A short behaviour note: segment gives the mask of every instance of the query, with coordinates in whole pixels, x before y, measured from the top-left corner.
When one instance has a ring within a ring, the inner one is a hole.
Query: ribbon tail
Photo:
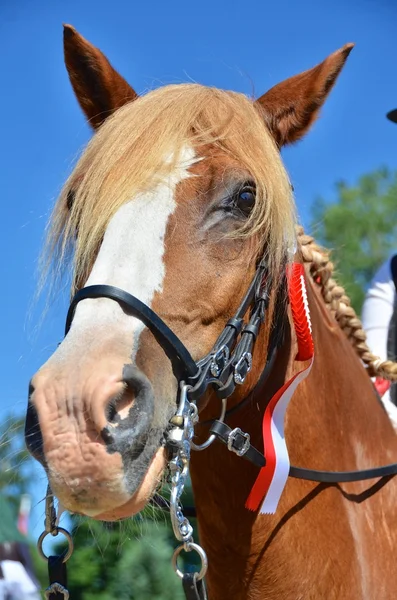
[[[288,477],[290,464],[285,440],[284,427],[285,413],[291,398],[299,384],[309,375],[313,362],[313,356],[308,366],[296,374],[274,395],[265,412],[263,423],[263,436],[265,448],[266,464],[260,471],[248,498],[246,504],[246,508],[253,511],[257,511],[264,496],[265,498],[259,512],[273,514],[276,510],[280,498]]]
[[[295,263],[288,268],[289,295],[291,311],[295,328],[298,352],[294,360],[301,361],[310,360],[309,364],[293,376],[273,397],[266,408],[262,428],[266,464],[259,473],[246,503],[246,508],[255,511],[260,507],[260,513],[273,514],[276,510],[283,490],[288,478],[290,466],[288,453],[285,440],[284,427],[285,414],[289,403],[297,387],[310,373],[314,358],[314,347],[311,332],[310,316],[306,290],[304,268],[301,263]]]

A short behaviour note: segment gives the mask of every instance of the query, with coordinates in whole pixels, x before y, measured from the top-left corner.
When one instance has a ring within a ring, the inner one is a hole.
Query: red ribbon
[[[250,510],[257,511],[265,497],[260,512],[274,513],[288,476],[289,462],[284,435],[284,417],[289,402],[295,390],[299,384],[310,372],[314,356],[314,347],[311,333],[310,318],[305,285],[303,264],[295,263],[288,269],[288,287],[291,310],[296,333],[298,350],[295,360],[300,361],[311,361],[309,365],[297,373],[278,390],[269,403],[265,411],[262,428],[266,461],[266,465],[261,469],[247,500],[246,507]]]

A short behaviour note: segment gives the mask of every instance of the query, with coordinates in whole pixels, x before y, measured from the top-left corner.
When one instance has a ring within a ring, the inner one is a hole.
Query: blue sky
[[[201,83],[258,95],[285,78],[313,66],[346,42],[355,41],[356,46],[316,125],[304,141],[283,153],[295,188],[298,209],[304,224],[310,223],[310,207],[317,194],[332,200],[334,182],[342,178],[352,183],[362,174],[383,165],[396,168],[397,127],[386,120],[384,113],[397,106],[397,5],[394,0],[281,0],[270,2],[265,0],[181,2],[109,0],[0,0],[1,141],[0,148],[0,176],[2,233],[0,237],[2,291],[0,295],[1,373],[0,417],[4,419],[7,412],[24,412],[29,378],[55,348],[62,336],[67,300],[67,290],[41,320],[44,300],[34,303],[37,260],[49,211],[74,159],[91,135],[73,95],[63,63],[62,22],[71,23],[86,37],[105,52],[113,64],[139,93],[162,84],[193,80]],[[36,534],[41,525],[43,510],[40,504],[33,511],[32,528]],[[38,471],[34,502],[44,494],[45,480]]]

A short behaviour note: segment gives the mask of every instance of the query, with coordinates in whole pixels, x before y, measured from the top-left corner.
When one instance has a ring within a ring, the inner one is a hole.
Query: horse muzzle
[[[101,375],[93,387],[87,384],[79,391],[53,375],[49,365],[35,376],[31,382],[25,432],[27,448],[45,466],[52,489],[69,511],[92,515],[113,511],[117,517],[116,508],[130,502],[134,495],[138,494],[137,504],[145,503],[157,484],[165,464],[162,443],[164,425],[155,423],[155,410],[154,391],[147,377],[133,364],[124,365],[121,381],[111,383],[109,375],[105,378],[103,365]],[[150,466],[156,463],[153,474]],[[88,381],[94,380],[87,376]]]

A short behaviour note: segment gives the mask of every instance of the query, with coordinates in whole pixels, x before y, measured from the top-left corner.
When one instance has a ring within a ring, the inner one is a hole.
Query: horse
[[[77,99],[95,133],[67,181],[52,213],[44,259],[46,276],[61,277],[67,268],[72,274],[72,295],[77,292],[68,320],[66,338],[31,380],[26,427],[26,446],[45,467],[51,488],[65,509],[99,520],[125,519],[143,510],[161,483],[170,457],[166,441],[170,422],[175,422],[175,411],[186,355],[196,364],[205,357],[244,303],[244,322],[256,346],[228,395],[224,416],[230,429],[244,431],[244,449],[228,447],[216,441],[202,452],[191,452],[191,477],[198,519],[200,542],[208,557],[207,587],[209,599],[388,599],[395,596],[396,500],[397,484],[393,476],[367,482],[331,483],[289,478],[273,514],[262,514],[245,506],[258,474],[258,466],[240,458],[249,445],[263,451],[263,419],[269,402],[296,371],[298,336],[286,290],[286,273],[293,263],[303,268],[315,353],[310,375],[298,386],[285,414],[285,436],[291,461],[304,467],[342,471],[372,467],[397,459],[397,437],[368,376],[378,373],[395,378],[396,364],[378,362],[367,347],[361,325],[343,289],[335,283],[329,255],[297,227],[292,187],[280,156],[281,148],[301,139],[314,123],[354,44],[347,44],[310,69],[283,81],[255,100],[241,94],[193,84],[169,85],[139,96],[112,66],[101,51],[67,24],[64,29],[65,64]],[[221,408],[216,386],[209,385],[200,395],[193,444],[205,443]],[[266,319],[254,310],[255,328],[244,299],[262,265],[261,283],[266,282]],[[222,368],[223,354],[212,368]]]

